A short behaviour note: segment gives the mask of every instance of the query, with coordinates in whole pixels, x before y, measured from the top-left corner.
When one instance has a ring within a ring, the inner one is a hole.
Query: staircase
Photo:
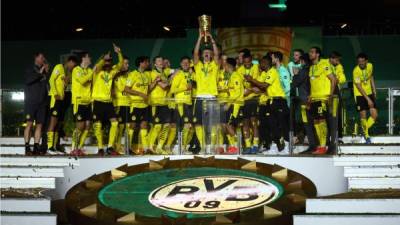
[[[349,192],[347,193],[306,200],[306,214],[302,215],[295,215],[293,218],[293,225],[356,225],[360,224],[365,225],[400,225],[400,147],[390,143],[391,144],[373,145],[359,145],[346,147],[342,146],[339,155],[334,157],[334,165],[344,167],[344,175],[348,180],[348,186]]]
[[[0,151],[1,155],[0,162],[0,177],[1,199],[0,209],[1,220],[0,224],[5,225],[57,225],[57,215],[51,212],[51,198],[46,194],[51,190],[56,188],[56,178],[64,176],[63,167],[69,167],[78,166],[79,162],[76,158],[66,157],[46,156],[34,157],[14,154],[8,155],[13,149],[8,147],[0,146]],[[14,147],[14,151],[18,151],[18,147]]]

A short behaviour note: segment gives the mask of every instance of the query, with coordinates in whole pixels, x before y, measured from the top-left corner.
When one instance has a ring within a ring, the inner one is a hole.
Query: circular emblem
[[[189,121],[188,117],[184,117],[184,122],[189,122]]]
[[[30,114],[27,114],[26,117],[26,119],[30,119]]]
[[[221,175],[219,176],[205,176],[182,180],[168,184],[154,190],[149,196],[149,202],[155,206],[162,209],[172,211],[183,213],[227,213],[239,210],[246,210],[267,204],[277,199],[280,193],[279,189],[276,185],[265,180],[250,177]]]
[[[77,120],[82,120],[82,119],[81,115],[78,114],[77,116]]]
[[[133,115],[131,119],[134,120],[136,120],[136,116]]]
[[[56,116],[58,114],[57,111],[53,111],[52,114],[54,116]]]
[[[193,122],[197,122],[197,118],[195,116],[193,119]]]
[[[93,119],[95,120],[97,118],[96,115],[93,115]]]
[[[155,119],[155,122],[157,122],[157,124],[160,120],[157,116]]]

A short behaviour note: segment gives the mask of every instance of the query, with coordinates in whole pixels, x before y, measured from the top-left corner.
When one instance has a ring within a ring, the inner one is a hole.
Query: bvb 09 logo
[[[223,175],[219,176],[208,176],[186,179],[174,182],[160,187],[151,192],[149,196],[150,203],[159,208],[171,211],[186,213],[195,213],[199,214],[206,213],[226,213],[240,210],[244,210],[253,208],[270,203],[279,197],[279,190],[277,186],[267,181],[254,178],[239,176],[232,176]]]

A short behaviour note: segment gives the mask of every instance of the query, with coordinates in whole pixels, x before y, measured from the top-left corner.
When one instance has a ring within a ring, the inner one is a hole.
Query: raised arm
[[[198,39],[195,45],[193,56],[193,62],[195,66],[199,61],[200,60],[199,53],[200,49],[201,41],[204,36],[204,35],[201,31],[199,28],[199,34]]]

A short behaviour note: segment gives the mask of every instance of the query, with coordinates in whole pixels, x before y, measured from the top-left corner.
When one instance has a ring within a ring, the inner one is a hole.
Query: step
[[[56,225],[57,223],[57,216],[56,214],[44,213],[1,213],[0,216],[1,225]]]
[[[19,166],[9,166],[5,167],[0,167],[0,175],[3,177],[63,177],[64,175],[64,171],[63,167],[39,167]]]
[[[23,137],[1,137],[0,140],[0,145],[23,145],[25,144],[24,139]],[[71,144],[71,138],[68,138],[65,142],[62,138],[60,141],[60,144]],[[33,145],[33,141],[31,138],[31,145]]]
[[[0,154],[5,155],[25,155],[25,147],[20,145],[19,146],[11,145],[13,146],[8,145],[6,146],[2,145],[4,146],[0,146]]]
[[[375,214],[386,213],[384,214],[399,213],[400,215],[400,199],[331,199],[320,198],[316,199],[306,199],[306,213],[336,213],[340,214],[362,213],[371,213]]]
[[[352,146],[347,145],[343,145],[339,147],[339,154],[350,155],[361,155],[359,154],[368,155],[396,155],[400,155],[400,146],[396,145],[361,145],[363,146],[357,145],[350,145]]]
[[[26,178],[6,177],[0,177],[0,188],[43,188],[54,189],[55,187],[55,178]]]
[[[348,185],[349,189],[400,189],[400,178],[369,178],[371,177],[363,178],[355,178],[352,177],[348,178]]]
[[[339,225],[337,224],[344,225],[400,225],[400,215],[341,215],[318,215],[309,214],[305,215],[293,215],[293,225]]]
[[[22,198],[1,198],[0,211],[5,212],[50,212],[51,208],[51,201],[50,199],[45,197],[33,198],[28,198],[24,197]]]
[[[400,167],[396,166],[385,166],[377,167],[369,166],[367,167],[344,167],[344,176],[347,177],[400,177]]]
[[[395,166],[400,165],[400,156],[378,155],[360,155],[354,156],[346,155],[342,155],[340,156],[334,156],[334,165],[337,166]]]
[[[393,144],[400,143],[400,136],[374,136],[376,137],[371,137],[371,141],[374,143],[385,144]],[[346,136],[342,138],[342,141],[346,144],[354,144],[365,143],[365,141],[363,137],[359,136],[354,137],[350,136]]]
[[[74,157],[58,156],[4,156],[0,157],[0,166],[36,166],[40,167],[47,166],[59,167],[72,166],[77,166],[79,165],[79,161],[78,159]]]

